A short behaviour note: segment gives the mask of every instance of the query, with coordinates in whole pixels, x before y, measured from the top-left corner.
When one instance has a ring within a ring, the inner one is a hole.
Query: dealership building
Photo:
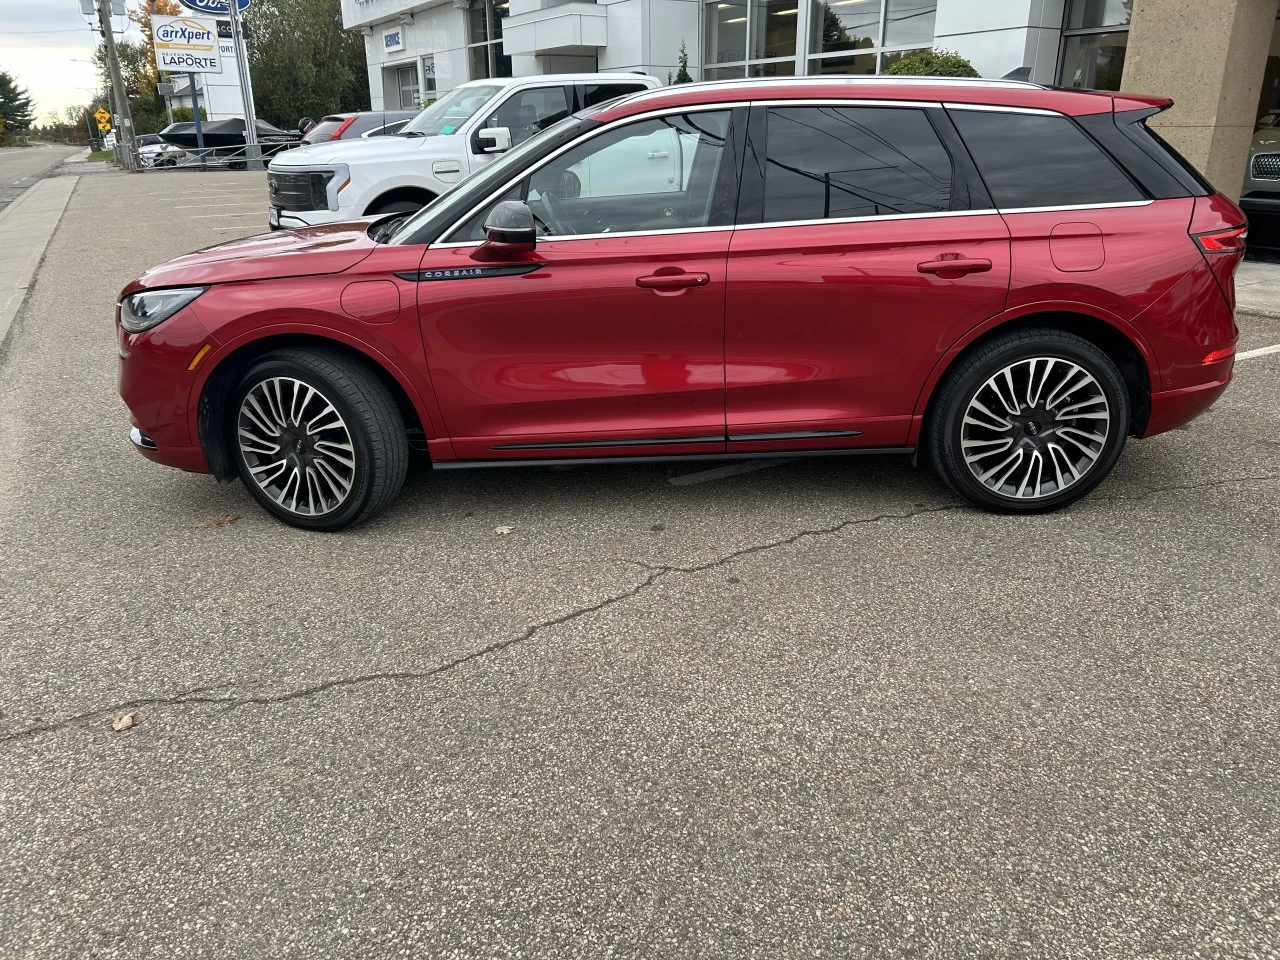
[[[341,0],[344,25],[365,35],[373,109],[411,108],[471,79],[581,71],[642,72],[666,80],[676,74],[683,46],[693,79],[880,73],[909,52],[931,47],[963,54],[985,78],[1013,77],[1070,87],[1139,91],[1171,96],[1178,105],[1151,124],[1227,193],[1238,190],[1252,132],[1259,117],[1280,106],[1280,37],[1274,0],[741,0]]]

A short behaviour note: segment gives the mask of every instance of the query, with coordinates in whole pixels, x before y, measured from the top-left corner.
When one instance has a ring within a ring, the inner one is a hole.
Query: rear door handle
[[[918,272],[926,274],[940,274],[949,273],[962,274],[991,271],[992,263],[989,259],[971,258],[958,258],[954,259],[938,259],[917,263]]]
[[[705,273],[659,273],[637,278],[635,282],[638,287],[659,290],[672,290],[703,286],[709,283],[709,275]]]

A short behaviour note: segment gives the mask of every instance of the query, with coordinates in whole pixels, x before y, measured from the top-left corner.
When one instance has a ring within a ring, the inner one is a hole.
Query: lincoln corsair
[[[1059,508],[1083,496],[1112,470],[1128,437],[1148,437],[1189,422],[1228,387],[1235,353],[1233,273],[1244,252],[1245,217],[1145,125],[1171,102],[1157,97],[1048,89],[1022,82],[820,77],[682,85],[637,93],[564,117],[412,215],[394,214],[229,242],[158,265],[122,290],[117,314],[121,393],[133,417],[132,443],[150,460],[243,483],[265,509],[296,527],[333,531],[370,518],[398,495],[411,446],[425,451],[435,469],[623,460],[696,460],[888,452],[918,455],[967,501],[993,511],[1022,514]]]

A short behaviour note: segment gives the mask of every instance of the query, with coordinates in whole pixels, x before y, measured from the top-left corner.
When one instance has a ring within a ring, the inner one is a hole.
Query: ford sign
[[[182,5],[196,12],[217,15],[227,15],[231,12],[228,0],[178,0]],[[251,0],[238,0],[238,9],[242,11],[248,8]]]

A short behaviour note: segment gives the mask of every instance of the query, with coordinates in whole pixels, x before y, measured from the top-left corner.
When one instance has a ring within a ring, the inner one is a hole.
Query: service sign
[[[223,73],[223,68],[216,22],[212,19],[178,16],[154,16],[152,20],[154,45],[158,70],[164,72],[191,73]]]

